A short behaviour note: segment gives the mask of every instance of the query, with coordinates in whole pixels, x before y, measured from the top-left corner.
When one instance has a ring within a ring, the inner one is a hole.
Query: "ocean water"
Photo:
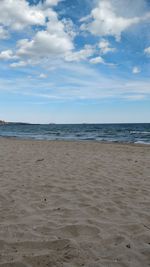
[[[150,144],[150,124],[62,124],[37,125],[29,124],[9,124],[5,125],[0,125],[0,137],[14,137],[24,139],[48,140],[94,140],[102,142],[113,142],[136,143],[141,143]]]

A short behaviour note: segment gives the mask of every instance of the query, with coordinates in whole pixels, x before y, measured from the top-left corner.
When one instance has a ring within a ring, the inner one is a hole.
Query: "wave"
[[[130,131],[131,134],[150,134],[150,131]]]

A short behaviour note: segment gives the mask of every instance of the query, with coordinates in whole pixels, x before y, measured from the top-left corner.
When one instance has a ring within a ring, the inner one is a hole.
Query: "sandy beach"
[[[94,142],[31,141],[0,138],[0,267],[77,267],[81,266],[90,267],[150,267],[150,146],[143,145],[105,144]]]

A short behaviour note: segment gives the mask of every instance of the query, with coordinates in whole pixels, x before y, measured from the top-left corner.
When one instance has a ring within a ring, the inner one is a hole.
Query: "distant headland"
[[[25,125],[29,125],[31,123],[18,122],[7,122],[3,120],[0,120],[0,125],[14,124]]]

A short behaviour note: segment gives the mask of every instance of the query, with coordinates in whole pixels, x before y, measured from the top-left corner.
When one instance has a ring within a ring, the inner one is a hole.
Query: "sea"
[[[59,140],[86,141],[90,140],[102,142],[106,142],[129,143],[133,143],[150,144],[150,123],[126,124],[33,124],[13,123],[9,123],[11,124],[0,125],[0,137],[10,137],[22,139],[47,140]]]

